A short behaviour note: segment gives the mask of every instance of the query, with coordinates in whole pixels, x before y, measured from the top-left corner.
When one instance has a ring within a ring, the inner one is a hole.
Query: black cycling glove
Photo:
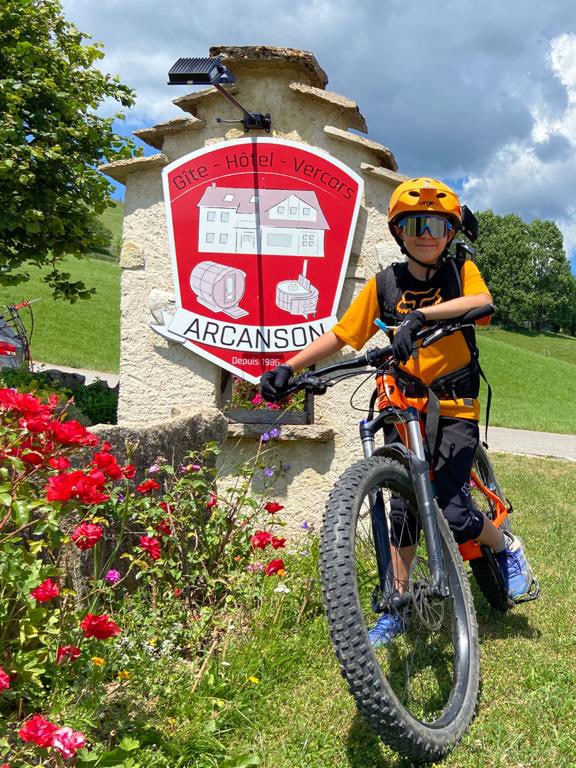
[[[416,334],[420,331],[426,321],[422,311],[416,310],[407,315],[394,334],[392,341],[392,350],[395,360],[400,363],[406,363],[411,355]]]
[[[291,365],[283,364],[263,374],[260,379],[260,386],[263,399],[269,402],[276,402],[281,399],[285,393],[288,383],[293,373]]]

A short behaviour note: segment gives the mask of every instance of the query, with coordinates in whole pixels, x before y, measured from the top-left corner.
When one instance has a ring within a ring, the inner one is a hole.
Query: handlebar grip
[[[470,323],[483,318],[494,314],[495,308],[493,304],[487,304],[480,307],[471,310],[462,317],[461,320],[462,323]]]

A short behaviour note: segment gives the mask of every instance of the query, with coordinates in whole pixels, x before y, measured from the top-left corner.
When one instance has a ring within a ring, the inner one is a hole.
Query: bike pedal
[[[529,590],[527,594],[514,599],[514,604],[517,605],[524,603],[533,601],[539,598],[541,594],[539,583],[537,578],[533,577]]]

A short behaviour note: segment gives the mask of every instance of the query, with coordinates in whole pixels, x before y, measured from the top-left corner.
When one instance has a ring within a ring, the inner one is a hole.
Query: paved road
[[[488,436],[489,447],[493,451],[498,451],[529,455],[556,457],[576,461],[576,435],[566,435],[513,429],[490,426]],[[85,376],[87,385],[97,379],[105,380],[113,388],[118,382],[120,377],[116,374],[52,365],[48,363],[35,363],[35,368],[39,370],[54,368],[67,372],[78,373]],[[483,438],[483,428],[481,424],[481,434]]]
[[[576,435],[569,435],[541,432],[513,429],[490,426],[488,432],[488,441],[490,450],[530,455],[557,457],[576,461]],[[480,432],[483,436],[483,428]]]

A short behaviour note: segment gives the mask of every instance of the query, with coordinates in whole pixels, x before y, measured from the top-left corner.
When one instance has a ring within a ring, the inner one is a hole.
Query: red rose
[[[144,494],[149,492],[153,490],[159,489],[161,487],[159,483],[151,478],[149,478],[136,487],[136,491]]]
[[[6,689],[10,688],[10,677],[1,666],[0,669],[0,691]]]
[[[159,502],[159,506],[165,513],[170,514],[173,512],[173,507],[166,502],[164,501]]]
[[[19,421],[20,427],[28,431],[28,432],[36,434],[44,432],[47,428],[50,421],[50,414],[41,414],[41,415],[22,417]]]
[[[161,554],[160,549],[160,545],[158,541],[155,537],[149,537],[144,535],[139,538],[140,546],[144,551],[148,552],[152,560],[156,560],[159,559]]]
[[[6,409],[14,409],[19,411],[24,414],[49,414],[54,408],[54,403],[46,404],[41,403],[39,399],[28,393],[20,393],[10,388],[0,389],[0,405]]]
[[[154,528],[159,535],[170,536],[172,535],[172,531],[171,526],[169,520],[164,519],[155,524]]]
[[[271,543],[273,548],[275,549],[284,548],[286,539],[282,537],[278,537],[274,536],[272,539]]]
[[[81,649],[78,647],[70,645],[66,646],[58,646],[56,658],[56,664],[59,665],[67,661],[68,660],[73,661],[77,659],[81,654]]]
[[[271,533],[259,530],[258,530],[251,536],[251,544],[253,548],[258,549],[263,549],[271,543],[273,539],[273,537]]]
[[[51,744],[56,750],[62,754],[65,759],[69,759],[75,756],[78,750],[82,749],[86,743],[86,737],[80,732],[73,731],[70,727],[57,728],[53,735]]]
[[[40,715],[34,715],[18,730],[18,734],[23,741],[33,743],[41,747],[49,747],[52,742],[52,738],[54,734],[58,729],[57,725],[47,720]]]
[[[122,471],[123,475],[126,479],[133,479],[136,473],[136,469],[134,465],[130,464],[129,464],[122,467]]]
[[[70,462],[64,455],[59,457],[53,457],[48,460],[48,464],[53,468],[60,471],[68,469],[70,466]]]
[[[105,614],[101,615],[87,614],[82,621],[80,625],[86,638],[93,637],[102,640],[118,635],[121,631],[120,627]]]
[[[93,457],[93,464],[104,472],[106,476],[112,479],[118,479],[122,477],[123,473],[122,469],[113,455],[107,452],[101,452],[99,453],[95,453]]]
[[[60,595],[59,586],[49,578],[46,578],[41,584],[31,591],[31,596],[39,603],[47,602]]]
[[[112,449],[112,445],[109,441],[104,441],[101,446],[101,451],[104,453],[108,452]]]
[[[60,501],[64,502],[74,498],[85,504],[92,505],[101,503],[107,500],[110,496],[100,491],[106,480],[103,473],[99,470],[94,470],[88,475],[79,470],[71,472],[65,472],[49,478],[46,488],[46,496],[48,501]]]
[[[103,534],[103,528],[99,525],[88,523],[82,523],[74,529],[71,535],[71,539],[79,549],[84,550],[90,549],[99,541]]]
[[[65,422],[54,421],[50,422],[49,427],[51,433],[55,440],[63,445],[74,445],[93,446],[97,445],[99,441],[97,436],[89,432],[80,422],[74,420],[70,420]]]
[[[285,571],[285,567],[284,563],[282,559],[275,559],[270,561],[266,567],[265,573],[268,576],[274,575],[279,573]]]
[[[271,514],[275,514],[281,510],[284,509],[284,506],[275,502],[269,502],[265,504],[264,508],[267,512]]]
[[[210,496],[209,500],[206,505],[208,509],[212,509],[216,505],[218,501],[217,496],[213,493],[211,493]]]

